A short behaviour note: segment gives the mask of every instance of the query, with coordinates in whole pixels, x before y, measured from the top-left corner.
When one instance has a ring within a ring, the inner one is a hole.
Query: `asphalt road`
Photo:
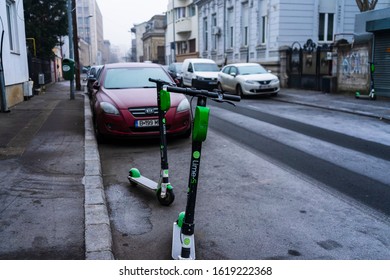
[[[363,175],[358,170],[350,170],[335,163],[314,155],[305,152],[298,147],[290,146],[263,135],[261,131],[250,130],[242,126],[238,126],[234,123],[226,121],[222,118],[214,117],[211,122],[212,128],[221,133],[228,136],[289,167],[318,181],[331,188],[340,192],[390,216],[390,186],[375,179],[375,178]],[[234,112],[305,135],[362,153],[390,162],[390,146],[333,131],[316,126],[304,123],[252,109],[238,106]],[[328,151],[321,151],[325,154]]]
[[[363,117],[287,104],[280,104],[271,100],[250,100],[245,100],[236,108],[221,109],[211,102],[210,130],[202,151],[201,174],[195,217],[196,259],[390,259],[390,245],[388,213],[389,179],[387,175],[388,165],[388,129],[385,124]],[[109,206],[114,245],[114,254],[117,259],[170,259],[172,224],[185,208],[191,144],[189,139],[169,140],[168,151],[171,181],[176,195],[175,202],[169,207],[160,206],[152,192],[131,186],[127,181],[127,172],[132,167],[138,167],[146,177],[157,180],[159,173],[159,144],[155,141],[109,142],[99,146],[105,187]]]

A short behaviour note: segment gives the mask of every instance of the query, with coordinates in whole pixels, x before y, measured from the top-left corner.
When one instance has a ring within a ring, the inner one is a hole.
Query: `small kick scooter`
[[[376,100],[376,96],[374,86],[374,81],[373,74],[375,70],[375,66],[374,63],[370,62],[370,91],[368,95],[363,95],[358,91],[356,92],[355,97],[357,99],[365,99]]]
[[[140,171],[136,168],[130,168],[128,178],[131,184],[138,185],[142,187],[156,191],[157,198],[161,205],[168,206],[174,201],[175,197],[173,192],[173,188],[169,182],[169,174],[167,150],[166,129],[166,122],[165,115],[170,107],[170,93],[162,89],[164,85],[170,85],[170,83],[160,80],[149,78],[149,81],[156,83],[157,87],[157,94],[158,116],[159,121],[160,143],[160,150],[161,166],[159,182],[156,182],[145,177],[141,175]]]
[[[206,140],[210,108],[206,106],[207,98],[219,102],[226,102],[233,105],[235,104],[229,101],[240,101],[240,97],[238,96],[223,94],[219,92],[211,92],[204,90],[198,90],[185,88],[173,87],[168,86],[166,91],[185,94],[193,97],[197,97],[197,104],[194,118],[192,136],[192,148],[189,178],[187,196],[187,203],[185,212],[181,212],[177,220],[173,225],[172,252],[172,259],[190,259],[195,260],[194,223],[195,207],[198,181],[200,164],[202,143]]]

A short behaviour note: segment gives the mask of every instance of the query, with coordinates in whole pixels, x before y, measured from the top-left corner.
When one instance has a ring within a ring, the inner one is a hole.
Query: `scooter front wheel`
[[[174,202],[175,196],[172,189],[168,189],[167,188],[165,197],[162,197],[161,194],[161,188],[159,188],[156,193],[158,201],[159,201],[161,205],[166,206],[168,206]]]

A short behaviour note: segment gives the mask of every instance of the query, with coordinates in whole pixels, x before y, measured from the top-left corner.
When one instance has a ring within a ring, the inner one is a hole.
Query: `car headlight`
[[[101,101],[100,106],[105,113],[110,114],[118,115],[120,114],[118,109],[112,104],[107,102],[102,102]]]
[[[253,80],[247,80],[244,82],[251,85],[258,84],[258,82]]]
[[[272,79],[270,83],[273,84],[279,83],[279,80],[277,79],[273,79],[273,81]]]
[[[200,76],[196,76],[195,79],[202,81],[206,79],[205,78]]]
[[[186,111],[190,109],[190,104],[188,100],[186,99],[188,98],[184,98],[180,103],[177,108],[177,112],[181,112]]]

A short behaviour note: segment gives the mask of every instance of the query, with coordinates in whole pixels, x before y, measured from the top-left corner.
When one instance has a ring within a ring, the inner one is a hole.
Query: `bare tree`
[[[376,3],[377,5],[378,0],[356,0],[357,5],[361,12],[367,11],[375,9]]]

